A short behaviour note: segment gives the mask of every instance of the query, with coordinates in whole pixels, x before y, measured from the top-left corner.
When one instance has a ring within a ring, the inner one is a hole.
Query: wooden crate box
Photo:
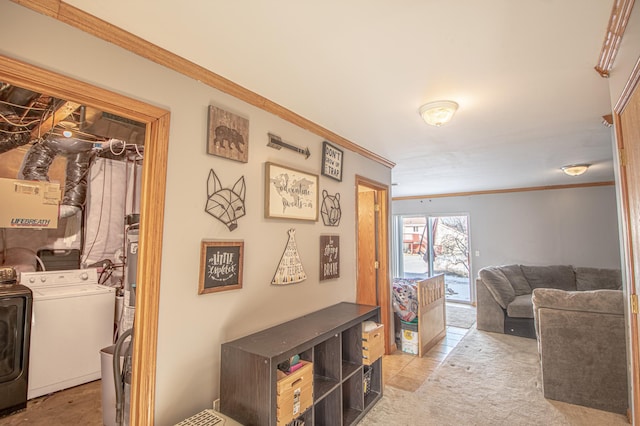
[[[367,332],[363,331],[362,334],[363,362],[364,365],[370,365],[384,355],[384,324],[379,324],[376,328]]]
[[[276,414],[277,420],[277,425],[286,425],[313,405],[313,363],[305,361],[300,361],[304,365],[294,372],[277,381],[277,395],[276,400],[277,410]]]

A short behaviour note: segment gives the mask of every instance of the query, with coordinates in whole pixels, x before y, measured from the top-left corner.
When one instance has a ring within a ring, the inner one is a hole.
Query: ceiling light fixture
[[[590,164],[573,164],[575,165],[570,165],[561,167],[561,170],[566,174],[570,176],[577,176],[581,175],[586,172],[589,167],[590,167]]]
[[[451,120],[458,108],[458,104],[453,101],[444,100],[427,103],[420,107],[419,112],[426,123],[438,127],[449,122]]]

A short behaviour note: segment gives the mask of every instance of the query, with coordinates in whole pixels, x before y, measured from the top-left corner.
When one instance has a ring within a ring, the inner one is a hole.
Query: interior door
[[[375,208],[376,202],[376,192],[368,188],[363,188],[358,191],[358,263],[357,286],[357,303],[378,306],[378,281],[377,258],[376,235],[377,233]]]
[[[640,217],[640,92],[636,79],[636,86],[625,105],[620,107],[620,112],[616,111],[616,138],[621,160],[620,174],[622,187],[623,219],[626,232],[625,257],[627,261],[627,286],[626,290],[632,302],[630,312],[630,333],[631,377],[633,405],[632,418],[637,421],[640,417],[640,397],[638,393],[640,389],[640,353],[638,332],[640,326],[638,322],[637,285],[640,269]]]
[[[392,346],[390,336],[394,336],[391,320],[389,253],[388,246],[389,242],[388,187],[360,176],[356,176],[357,224],[356,234],[357,240],[357,269],[356,302],[369,305],[380,306],[382,323],[385,331],[385,353],[392,353]]]

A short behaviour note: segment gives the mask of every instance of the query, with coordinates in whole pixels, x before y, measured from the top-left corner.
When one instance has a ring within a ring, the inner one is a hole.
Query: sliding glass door
[[[441,273],[445,274],[446,295],[447,299],[452,301],[471,302],[470,281],[469,235],[468,226],[468,215],[436,216],[395,216],[394,231],[394,277],[409,279],[421,279]]]

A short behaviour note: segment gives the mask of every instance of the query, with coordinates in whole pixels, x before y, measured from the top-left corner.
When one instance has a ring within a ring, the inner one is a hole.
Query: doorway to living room
[[[406,216],[398,215],[394,217],[394,277],[409,279],[423,279],[433,275],[441,273],[445,274],[446,300],[471,304],[469,240],[469,218],[467,214],[456,215],[422,215]]]

